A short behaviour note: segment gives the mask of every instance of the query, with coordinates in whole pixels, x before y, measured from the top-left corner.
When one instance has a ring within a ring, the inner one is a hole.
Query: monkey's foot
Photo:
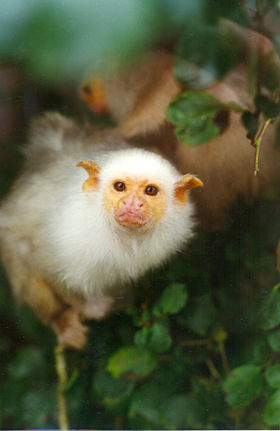
[[[87,341],[87,335],[89,328],[81,323],[79,311],[72,308],[69,308],[62,313],[55,321],[53,326],[58,338],[58,341],[68,347],[76,349],[82,349]]]
[[[84,302],[82,310],[81,310],[83,315],[87,318],[97,320],[101,320],[107,316],[110,312],[112,308],[114,302],[114,298],[112,296],[100,295],[101,296],[96,296],[95,298],[88,300]]]

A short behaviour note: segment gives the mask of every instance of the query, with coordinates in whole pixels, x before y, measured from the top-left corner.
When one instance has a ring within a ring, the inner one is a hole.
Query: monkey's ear
[[[83,167],[87,172],[89,176],[89,178],[85,180],[83,184],[82,189],[84,192],[87,192],[95,190],[99,180],[98,175],[101,169],[97,164],[91,161],[86,160],[80,162],[75,166],[79,167]]]
[[[203,182],[196,177],[192,175],[188,174],[185,174],[180,180],[175,183],[175,197],[182,203],[186,203],[187,201],[187,197],[186,190],[198,187],[202,187],[204,186]]]

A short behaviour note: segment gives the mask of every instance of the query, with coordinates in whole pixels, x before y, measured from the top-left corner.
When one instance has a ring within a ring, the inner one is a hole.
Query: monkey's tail
[[[41,116],[33,121],[30,129],[29,136],[29,144],[25,147],[25,152],[29,154],[36,153],[43,150],[58,152],[62,151],[63,147],[63,138],[64,134],[71,133],[71,129],[77,127],[74,122],[58,113],[59,112],[46,112]]]

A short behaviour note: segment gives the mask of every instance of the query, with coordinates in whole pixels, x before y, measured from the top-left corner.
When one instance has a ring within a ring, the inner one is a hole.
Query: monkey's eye
[[[119,192],[125,191],[126,189],[126,187],[125,183],[120,181],[121,182],[115,182],[113,185],[115,190]]]
[[[152,196],[153,196],[157,195],[159,191],[157,187],[150,185],[148,186],[147,186],[145,190],[145,194]]]

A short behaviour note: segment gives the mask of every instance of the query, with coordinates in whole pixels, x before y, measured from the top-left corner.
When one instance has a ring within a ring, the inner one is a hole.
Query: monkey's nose
[[[139,209],[143,207],[144,206],[144,202],[143,198],[140,197],[136,195],[132,195],[126,198],[122,201],[122,204],[127,207],[132,207],[135,209]]]

